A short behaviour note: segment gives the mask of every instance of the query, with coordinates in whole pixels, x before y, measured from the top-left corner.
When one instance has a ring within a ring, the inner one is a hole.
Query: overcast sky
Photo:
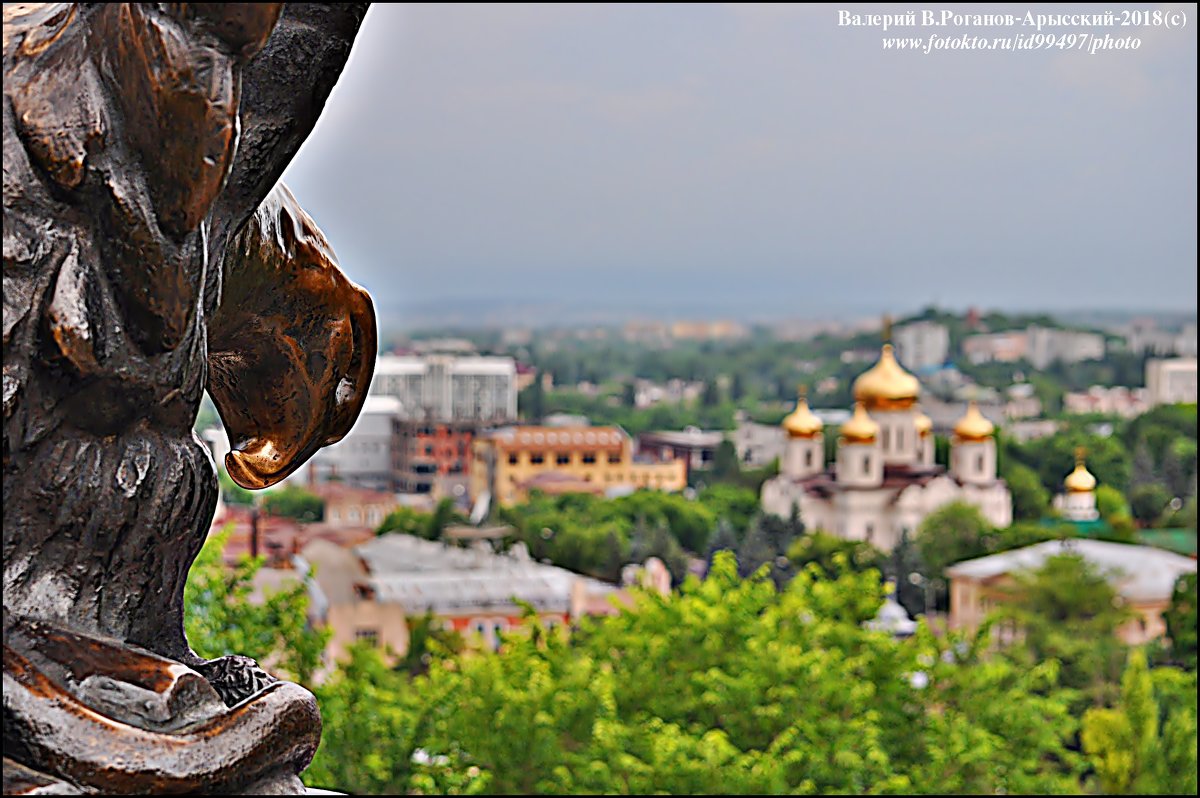
[[[1197,12],[1188,4],[1186,28],[1054,29],[1142,38],[1138,51],[898,52],[881,48],[884,36],[925,36],[932,29],[839,28],[837,6],[441,6],[373,5],[321,121],[284,178],[330,239],[347,274],[371,291],[384,317],[447,300],[552,303],[562,306],[793,316],[911,310],[935,301],[948,307],[1195,309],[1197,282]],[[965,6],[861,6],[854,11],[904,11]],[[1007,29],[933,30],[941,35],[1002,35]],[[1155,7],[1087,5],[1082,10]],[[1064,7],[1034,4],[1035,13]]]

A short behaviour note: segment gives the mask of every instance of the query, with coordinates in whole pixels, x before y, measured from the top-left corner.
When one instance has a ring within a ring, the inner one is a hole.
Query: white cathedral
[[[853,389],[856,402],[853,416],[840,428],[835,465],[825,466],[823,424],[810,410],[802,394],[795,409],[782,423],[788,437],[779,475],[762,485],[762,509],[787,518],[795,504],[808,529],[820,529],[845,539],[866,541],[886,552],[894,548],[905,531],[912,537],[923,519],[939,507],[956,500],[976,505],[991,524],[1004,528],[1012,523],[1012,499],[1006,483],[996,475],[996,449],[993,426],[979,411],[974,401],[953,429],[949,468],[935,464],[931,420],[918,409],[920,382],[897,363],[890,344],[884,344],[879,362],[856,379]]]

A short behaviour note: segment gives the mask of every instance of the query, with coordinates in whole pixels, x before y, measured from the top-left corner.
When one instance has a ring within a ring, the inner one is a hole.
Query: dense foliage
[[[972,635],[936,637],[922,624],[915,638],[899,641],[863,626],[879,609],[884,594],[877,570],[856,568],[845,551],[815,558],[779,592],[765,567],[749,579],[740,577],[732,554],[720,551],[706,580],[691,578],[672,596],[641,593],[636,607],[609,618],[582,619],[575,630],[543,629],[532,612],[497,652],[465,652],[429,618],[413,620],[419,651],[389,667],[375,648],[356,647],[316,690],[324,721],[322,744],[304,780],[356,794],[797,793],[985,794],[1162,791],[1195,792],[1195,674],[1172,668],[1149,669],[1136,653],[1122,675],[1119,666],[1109,677],[1112,688],[1080,701],[1078,649],[1063,649],[1063,639],[1087,623],[1089,646],[1114,623],[1111,589],[1068,558],[1030,576],[1031,597],[1016,609],[1029,632],[997,647],[989,625]],[[246,562],[230,578],[219,562],[220,538],[210,542],[190,577],[188,631],[194,647],[210,656],[236,650],[262,657],[289,646],[320,644],[304,626],[305,593],[296,589],[269,614],[249,599]]]
[[[319,522],[324,518],[324,503],[321,498],[295,485],[285,485],[263,494],[262,505],[265,511],[272,515],[289,518],[306,523]]]
[[[191,568],[184,594],[186,612],[185,627],[189,642],[198,655],[208,658],[237,654],[249,656],[303,684],[309,684],[322,662],[322,656],[330,635],[329,630],[313,628],[307,617],[309,575],[297,572],[279,590],[259,590],[258,600],[253,600],[256,577],[263,565],[263,558],[244,558],[230,568],[223,563],[222,553],[229,534],[227,530],[208,538]]]
[[[1077,789],[1084,763],[1069,747],[1076,725],[1054,683],[1052,663],[1025,670],[1003,659],[981,660],[984,638],[939,640],[925,631],[905,644],[863,628],[883,598],[877,574],[847,572],[832,582],[815,570],[799,575],[782,594],[765,578],[740,579],[731,556],[720,554],[707,581],[688,580],[681,593],[666,599],[644,594],[636,611],[584,623],[570,638],[533,628],[508,636],[500,653],[436,660],[427,675],[412,679],[383,667],[372,651],[357,649],[346,666],[318,691],[326,719],[326,736],[306,780],[361,793],[447,792],[511,794],[616,793],[758,793],[1069,792]]]

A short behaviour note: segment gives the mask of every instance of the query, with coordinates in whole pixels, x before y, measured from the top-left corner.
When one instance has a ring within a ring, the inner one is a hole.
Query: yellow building
[[[555,484],[570,485],[595,493],[642,488],[676,492],[686,487],[686,466],[683,460],[655,461],[633,457],[633,440],[620,427],[547,427],[521,426],[501,429],[474,440],[470,474],[471,497],[474,501],[487,492],[501,506],[523,501],[534,488],[552,492]]]

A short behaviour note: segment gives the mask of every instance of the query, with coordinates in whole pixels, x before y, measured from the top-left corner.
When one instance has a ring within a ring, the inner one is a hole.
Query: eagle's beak
[[[227,472],[236,483],[249,490],[267,487],[284,479],[323,446],[339,441],[354,424],[367,395],[375,363],[377,340],[375,312],[369,295],[342,274],[328,242],[282,183],[275,188],[227,248],[220,307],[208,326],[209,390],[228,432],[232,448],[226,459]]]

